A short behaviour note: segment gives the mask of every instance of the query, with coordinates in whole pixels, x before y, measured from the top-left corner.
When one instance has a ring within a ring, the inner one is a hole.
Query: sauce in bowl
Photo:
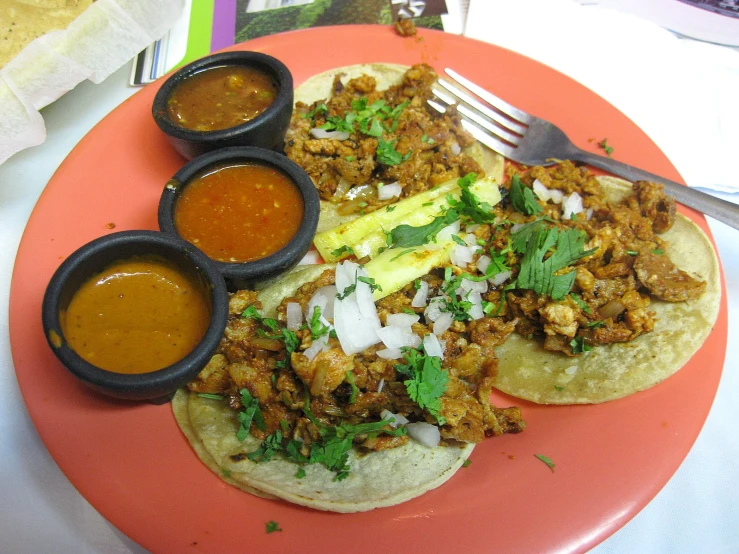
[[[67,308],[61,315],[62,330],[68,344],[78,355],[93,365],[112,372],[129,374],[148,373],[164,368],[182,359],[194,349],[204,336],[210,323],[211,309],[205,287],[197,278],[182,271],[174,264],[158,257],[137,257],[115,262],[85,282],[74,294]]]
[[[174,212],[174,223],[179,235],[202,250],[213,260],[234,263],[261,259],[277,252],[289,243],[300,227],[304,212],[303,198],[297,187],[287,175],[273,167],[256,163],[217,165],[189,181],[177,201]]]
[[[167,101],[167,111],[172,122],[184,128],[199,131],[212,131],[230,128],[250,120],[264,111],[275,101],[279,88],[271,76],[256,68],[237,65],[231,65],[203,70],[185,79],[175,87]]]

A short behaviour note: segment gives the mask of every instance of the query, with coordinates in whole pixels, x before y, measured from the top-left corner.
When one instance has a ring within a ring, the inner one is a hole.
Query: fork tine
[[[445,72],[454,80],[473,92],[486,101],[497,110],[525,125],[530,125],[533,120],[532,116],[509,104],[471,81],[460,75],[455,71],[449,68],[445,68]]]
[[[506,117],[502,116],[481,103],[465,92],[446,81],[440,79],[436,82],[450,93],[490,119],[494,121],[499,125],[510,131],[519,135],[523,135],[527,131],[526,127]]]
[[[515,134],[511,133],[506,129],[501,126],[497,120],[491,121],[463,104],[457,104],[457,109],[460,114],[490,132],[495,134],[500,138],[516,146],[520,142],[523,131],[519,134]],[[431,89],[434,94],[448,105],[456,104],[456,99],[436,89]]]
[[[495,152],[504,156],[510,158],[516,148],[511,146],[502,140],[499,140],[484,130],[468,119],[462,119],[462,124],[466,130],[476,138],[480,142]],[[439,103],[433,100],[427,100],[429,105],[441,113],[446,112],[446,107]]]

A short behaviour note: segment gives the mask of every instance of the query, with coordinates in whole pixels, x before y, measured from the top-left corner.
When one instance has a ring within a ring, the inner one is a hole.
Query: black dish
[[[235,263],[212,261],[225,278],[229,290],[233,291],[252,287],[255,283],[274,277],[294,267],[309,250],[316,232],[320,211],[320,200],[312,180],[303,169],[285,156],[269,150],[246,147],[233,147],[207,153],[195,158],[178,171],[166,185],[160,198],[158,213],[159,228],[162,232],[179,237],[174,221],[174,214],[178,197],[191,179],[211,167],[225,162],[246,163],[257,163],[272,166],[282,171],[291,179],[302,195],[304,206],[303,219],[296,233],[287,245],[275,253],[257,260]]]
[[[155,231],[123,231],[98,238],[83,246],[68,257],[55,272],[46,290],[42,307],[42,317],[44,332],[52,351],[70,372],[91,388],[109,396],[130,400],[163,399],[194,378],[208,362],[215,351],[223,335],[228,317],[228,294],[222,277],[208,257],[190,243]],[[117,260],[146,255],[159,256],[200,277],[210,294],[211,320],[205,335],[197,346],[186,356],[176,363],[156,371],[140,374],[124,374],[104,370],[86,361],[66,344],[60,320],[60,312],[66,309],[74,293],[85,281]]]
[[[257,52],[240,51],[216,54],[204,57],[176,71],[166,80],[156,94],[152,109],[154,120],[177,151],[187,159],[191,159],[205,152],[229,146],[252,146],[282,151],[284,137],[290,122],[293,106],[293,81],[291,73],[283,63],[268,55]],[[251,120],[227,129],[208,131],[197,131],[184,128],[174,123],[168,115],[167,106],[168,99],[177,85],[190,76],[208,69],[231,65],[238,65],[256,68],[272,76],[279,88],[276,99],[266,110]]]

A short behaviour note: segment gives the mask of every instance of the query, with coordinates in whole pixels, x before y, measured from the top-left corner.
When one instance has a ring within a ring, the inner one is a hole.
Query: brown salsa
[[[242,66],[223,66],[204,70],[189,77],[177,85],[168,99],[168,115],[175,124],[188,129],[200,131],[209,131],[225,129],[241,124],[254,118],[268,108],[275,100],[278,90],[276,82],[266,73],[254,68]]]
[[[66,311],[61,315],[63,332],[70,347],[85,360],[96,366],[113,372],[133,374],[152,372],[177,362],[193,350],[206,333],[209,324],[211,310],[204,286],[168,261],[151,258],[136,258],[116,262],[84,283],[74,295]]]
[[[243,262],[263,258],[276,252],[288,244],[297,231],[302,221],[304,209],[302,195],[289,177],[279,170],[270,166],[255,164],[218,166],[193,179],[183,191],[176,204],[174,220],[176,228],[181,237],[197,246],[214,260],[225,262]]]

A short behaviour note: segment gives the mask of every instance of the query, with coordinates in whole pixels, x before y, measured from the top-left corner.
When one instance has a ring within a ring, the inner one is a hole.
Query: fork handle
[[[663,184],[667,192],[678,202],[739,230],[739,206],[711,195],[626,164],[606,157],[597,155],[580,149],[577,149],[570,154],[570,158],[595,166],[633,182],[641,180],[655,182]]]

